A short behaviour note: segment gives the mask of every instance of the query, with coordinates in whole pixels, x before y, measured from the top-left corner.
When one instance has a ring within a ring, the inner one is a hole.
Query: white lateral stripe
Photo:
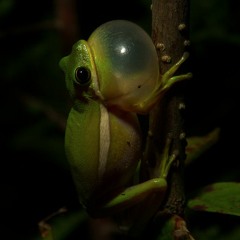
[[[110,145],[110,133],[109,116],[108,112],[104,105],[100,104],[100,129],[99,134],[100,132],[99,153],[99,162],[98,173],[100,178],[104,173],[105,171],[108,158],[108,154]]]

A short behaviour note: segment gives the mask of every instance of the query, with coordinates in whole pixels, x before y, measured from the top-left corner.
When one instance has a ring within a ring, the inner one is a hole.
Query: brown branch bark
[[[165,96],[163,100],[154,108],[150,114],[149,127],[151,134],[148,140],[148,146],[146,156],[149,176],[152,178],[157,176],[154,170],[156,165],[160,164],[158,157],[162,152],[167,141],[171,142],[169,154],[177,153],[177,159],[174,163],[171,169],[168,180],[169,186],[169,190],[164,208],[164,212],[171,216],[175,214],[182,216],[184,211],[185,197],[184,193],[183,174],[186,141],[185,137],[183,111],[185,107],[183,92],[184,83],[179,83],[174,86]],[[163,74],[174,64],[181,58],[189,43],[188,37],[189,17],[189,0],[153,0],[152,5],[152,39],[158,51],[158,55],[160,60],[160,73]]]

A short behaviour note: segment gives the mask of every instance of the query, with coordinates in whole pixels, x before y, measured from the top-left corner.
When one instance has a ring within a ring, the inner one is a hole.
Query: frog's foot
[[[165,166],[163,170],[162,177],[166,179],[168,174],[173,162],[177,159],[177,155],[179,154],[176,153],[171,154],[173,155],[168,156],[168,158],[167,158]]]
[[[163,153],[158,157],[160,157],[158,161],[160,161],[159,174],[160,174],[159,177],[162,178],[166,179],[170,170],[171,167],[173,163],[177,158],[178,156],[178,152],[176,152],[176,151],[170,154],[170,149],[172,140],[168,139],[164,148]]]
[[[186,61],[186,60],[189,56],[189,54],[188,52],[184,52],[183,55],[179,61],[175,64],[162,76],[161,87],[161,91],[163,91],[169,88],[175,83],[180,81],[189,79],[192,77],[192,73],[189,73],[176,76],[173,76],[178,69],[182,64],[182,63]]]

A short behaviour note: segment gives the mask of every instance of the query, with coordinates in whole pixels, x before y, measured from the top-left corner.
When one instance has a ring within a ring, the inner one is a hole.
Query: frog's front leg
[[[184,52],[184,53],[180,60],[175,64],[165,73],[162,76],[161,75],[157,85],[151,94],[145,99],[141,102],[136,104],[135,107],[137,109],[136,112],[141,113],[147,113],[161,98],[164,94],[164,92],[170,88],[171,86],[177,82],[184,80],[190,79],[193,75],[190,73],[174,76],[173,76],[178,69],[181,65],[189,57],[189,53],[188,52]]]
[[[189,53],[188,52],[184,52],[183,55],[179,61],[175,64],[166,72],[163,74],[161,84],[160,91],[163,91],[169,88],[175,83],[180,81],[189,79],[192,77],[192,73],[183,74],[181,75],[173,76],[178,69],[185,60],[189,57]]]

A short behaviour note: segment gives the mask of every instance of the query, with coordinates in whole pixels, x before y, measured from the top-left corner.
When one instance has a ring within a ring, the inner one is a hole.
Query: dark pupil
[[[76,79],[79,84],[83,85],[88,83],[91,77],[91,74],[89,69],[85,67],[80,67],[76,69],[76,74],[75,72]]]

